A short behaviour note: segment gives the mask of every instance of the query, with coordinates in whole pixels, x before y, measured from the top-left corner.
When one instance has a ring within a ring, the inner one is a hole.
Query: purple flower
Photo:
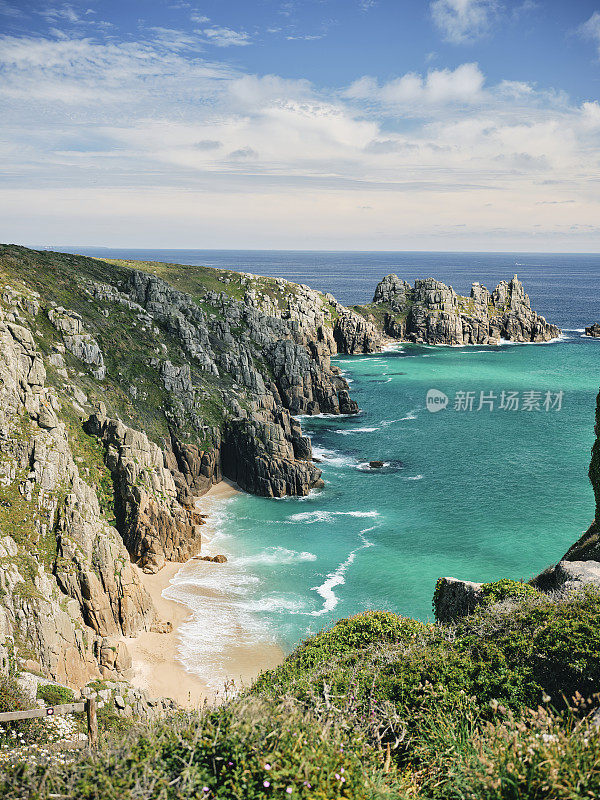
[[[268,763],[267,763],[264,765],[264,769],[269,770],[271,769],[271,765]]]
[[[286,789],[286,793],[291,794],[292,794],[293,789],[291,788],[293,787],[287,787]]]
[[[203,792],[205,793],[209,792],[209,787],[205,786],[203,788]]]
[[[263,782],[263,786],[266,788],[268,788],[270,786],[270,782],[266,780]]]

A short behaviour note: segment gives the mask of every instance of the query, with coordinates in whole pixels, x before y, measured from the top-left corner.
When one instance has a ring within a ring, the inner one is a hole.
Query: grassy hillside
[[[276,797],[370,800],[424,798],[486,800],[527,798],[561,800],[594,798],[600,795],[600,737],[588,714],[595,705],[584,702],[600,685],[600,592],[589,590],[565,601],[539,596],[487,606],[457,625],[427,625],[388,613],[374,612],[343,621],[301,644],[280,667],[262,676],[250,691],[215,710],[197,714],[181,714],[146,728],[132,728],[126,736],[105,734],[101,752],[95,757],[80,755],[56,766],[51,758],[5,765],[0,776],[0,795],[8,799],[63,797],[130,800],[134,798],[206,798],[260,800]]]
[[[123,285],[132,269],[142,270],[162,277],[174,287],[192,294],[202,309],[209,314],[219,314],[205,299],[206,292],[221,292],[237,300],[250,288],[283,301],[294,285],[286,285],[284,291],[269,279],[249,280],[239,273],[202,267],[184,267],[180,265],[112,261],[108,262],[83,256],[32,250],[14,245],[0,245],[0,286],[8,285],[20,291],[32,290],[40,294],[44,305],[55,303],[82,316],[86,331],[94,337],[103,353],[107,370],[105,379],[100,383],[81,369],[81,363],[67,352],[64,357],[73,380],[87,395],[91,402],[103,400],[110,412],[135,428],[141,429],[159,445],[169,431],[170,401],[156,370],[151,364],[158,354],[176,365],[189,361],[182,352],[180,344],[167,330],[145,324],[136,311],[110,301],[103,302],[90,296],[89,282]],[[223,406],[220,393],[231,388],[231,379],[226,373],[217,378],[199,369],[191,362],[193,384],[201,389],[200,411],[205,424],[218,427],[222,422]],[[39,314],[33,325],[37,344],[44,355],[51,354],[62,339],[45,315]],[[61,391],[66,381],[51,366],[47,383]]]

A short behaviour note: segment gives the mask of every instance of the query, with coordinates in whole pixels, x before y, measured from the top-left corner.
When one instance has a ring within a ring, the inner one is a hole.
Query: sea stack
[[[600,338],[600,323],[595,323],[590,326],[585,328],[585,335],[589,337],[596,338]]]
[[[503,341],[522,342],[546,342],[558,337],[561,331],[532,310],[529,298],[516,274],[510,281],[501,281],[491,293],[479,282],[473,282],[469,298],[458,295],[452,287],[432,278],[416,280],[413,286],[391,273],[378,284],[371,304],[354,308],[368,320],[380,326],[384,334],[398,340],[427,344],[462,345],[483,345],[498,344]]]

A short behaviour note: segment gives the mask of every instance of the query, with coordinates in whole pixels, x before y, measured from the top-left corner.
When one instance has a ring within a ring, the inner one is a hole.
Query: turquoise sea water
[[[182,571],[167,594],[189,604],[195,616],[183,629],[182,658],[187,667],[216,679],[227,671],[224,654],[241,637],[247,642],[276,641],[289,651],[299,640],[342,617],[370,609],[387,609],[424,620],[432,617],[431,601],[436,579],[443,574],[474,580],[530,577],[560,557],[588,525],[593,515],[593,495],[587,476],[600,372],[600,341],[581,337],[583,325],[599,320],[600,256],[441,254],[321,254],[310,259],[322,262],[321,287],[343,296],[344,274],[350,275],[345,302],[368,299],[378,278],[393,268],[403,277],[434,275],[465,291],[473,279],[491,285],[518,270],[535,309],[566,330],[562,339],[551,344],[453,348],[403,345],[379,355],[336,358],[362,411],[358,416],[302,418],[303,429],[312,439],[315,456],[321,459],[325,488],[303,499],[271,500],[244,495],[212,505],[219,533],[206,550],[228,554],[227,565],[207,569],[204,563]],[[561,410],[499,410],[501,392],[518,391],[521,404],[526,392],[563,394]],[[301,256],[292,253],[287,260],[279,254],[279,274],[314,285],[310,266],[297,263]],[[275,259],[230,255],[226,265],[275,275]],[[425,396],[432,387],[449,396],[448,408],[433,415],[426,409]],[[474,392],[473,411],[453,410],[457,392]],[[496,395],[495,408],[478,410],[480,392]],[[369,469],[369,460],[383,460],[383,469]],[[211,263],[205,254],[196,254],[196,263]],[[156,260],[184,260],[173,253]]]

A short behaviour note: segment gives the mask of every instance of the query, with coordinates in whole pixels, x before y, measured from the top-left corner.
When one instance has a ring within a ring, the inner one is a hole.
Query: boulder
[[[434,610],[436,619],[440,622],[449,622],[470,614],[484,599],[481,583],[461,580],[451,577],[443,577],[437,582],[434,598]]]
[[[194,559],[208,562],[219,563],[226,563],[228,560],[225,555],[220,554],[213,556],[196,556]]]
[[[594,338],[600,338],[600,323],[595,323],[590,326],[585,328],[585,335]]]

